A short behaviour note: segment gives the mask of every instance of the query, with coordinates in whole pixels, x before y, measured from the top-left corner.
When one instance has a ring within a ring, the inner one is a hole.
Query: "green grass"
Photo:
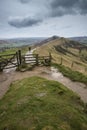
[[[74,71],[69,68],[62,65],[61,65],[54,63],[51,65],[57,68],[58,68],[59,71],[62,72],[63,75],[69,78],[73,81],[76,81],[81,82],[87,85],[87,76],[77,71]]]
[[[6,49],[5,51],[1,52],[0,53],[1,59],[0,57],[0,62],[3,62],[4,60],[4,62],[8,59],[13,57],[14,56],[9,54],[16,54],[17,48],[12,48],[10,49]],[[9,56],[6,56],[7,55]]]
[[[14,54],[19,50],[21,50],[24,55],[27,51],[29,51],[28,47],[21,47],[19,48],[14,48],[6,49],[5,51],[1,52],[0,51],[0,55],[5,55]]]
[[[0,102],[0,130],[4,130],[4,128],[7,128],[9,130],[87,130],[87,115],[85,112],[85,108],[83,103],[78,96],[61,84],[55,81],[50,81],[43,78],[37,77],[30,77],[32,78],[27,78],[22,80],[13,82],[11,85],[9,90]]]
[[[6,51],[0,52],[0,55],[4,55],[15,54],[17,50],[17,48],[13,48],[9,49],[4,50]]]
[[[17,54],[15,53],[19,50],[21,50],[22,55],[26,54],[26,53],[28,50],[29,52],[28,47],[21,47],[19,48],[14,48],[6,49],[5,51],[1,52],[0,53],[0,57],[1,55],[0,61],[5,61],[5,59],[8,59],[13,57],[13,56],[9,54]],[[8,55],[8,56],[7,57],[7,55]]]

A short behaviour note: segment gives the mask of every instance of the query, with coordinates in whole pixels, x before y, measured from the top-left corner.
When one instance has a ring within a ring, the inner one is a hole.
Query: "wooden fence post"
[[[38,54],[36,54],[36,65],[38,65]]]
[[[20,53],[16,52],[17,63],[18,69],[19,67],[19,63],[20,65],[19,60],[19,54]]]
[[[63,58],[61,56],[61,61],[60,65],[64,64],[63,63]]]
[[[18,50],[19,59],[19,63],[21,66],[22,62],[21,51],[22,50]]]
[[[74,61],[72,61],[71,68],[74,66]]]
[[[3,70],[1,66],[1,62],[0,64],[0,72],[4,71]]]

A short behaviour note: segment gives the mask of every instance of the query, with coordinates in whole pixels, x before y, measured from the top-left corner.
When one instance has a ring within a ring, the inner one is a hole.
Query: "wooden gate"
[[[0,71],[3,71],[3,69],[8,69],[16,67],[19,65],[18,57],[18,53],[16,52],[15,54],[1,55],[0,56]]]
[[[48,55],[50,56],[40,56],[37,54],[28,54],[24,55],[20,52],[22,51],[20,50],[14,54],[2,55],[0,55],[0,71],[3,71],[3,69],[8,69],[18,67],[18,69],[21,65],[25,64],[29,64],[40,65],[41,64],[46,65],[50,65],[51,61],[51,54]]]
[[[26,54],[28,55],[23,55],[22,57],[22,61],[21,62],[25,61],[24,62],[24,63],[29,64],[42,65],[40,64],[45,65],[50,65],[51,61],[51,54],[50,54],[47,56],[40,56],[37,54]]]

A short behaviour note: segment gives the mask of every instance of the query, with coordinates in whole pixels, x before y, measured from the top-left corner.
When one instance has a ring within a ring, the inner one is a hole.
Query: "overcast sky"
[[[87,0],[0,0],[0,38],[4,38],[23,37],[45,37],[55,35],[66,37],[79,36],[87,36]]]

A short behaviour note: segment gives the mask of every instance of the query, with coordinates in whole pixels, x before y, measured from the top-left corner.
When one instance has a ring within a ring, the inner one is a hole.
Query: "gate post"
[[[61,56],[61,61],[60,65],[64,64],[63,63],[63,58]]]
[[[22,50],[18,50],[18,53],[19,57],[18,55],[19,59],[19,65],[23,64],[22,63],[21,51]]]
[[[3,70],[0,62],[0,72],[4,71]]]
[[[18,69],[19,67],[19,54],[20,53],[16,52],[17,63]]]
[[[36,54],[36,65],[38,65],[38,54]]]

